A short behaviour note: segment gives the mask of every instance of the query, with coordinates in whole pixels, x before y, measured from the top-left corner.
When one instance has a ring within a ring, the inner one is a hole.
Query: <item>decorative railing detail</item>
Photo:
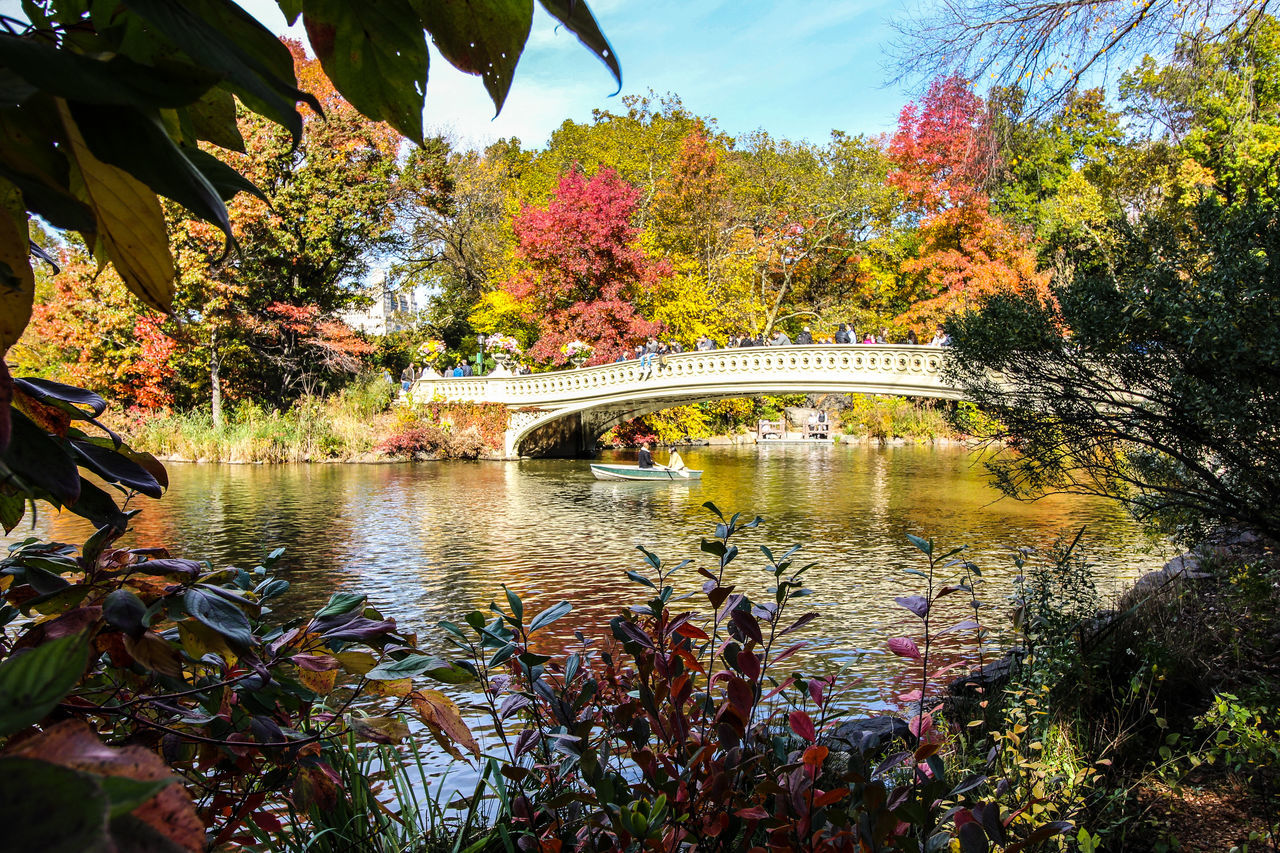
[[[945,349],[928,346],[835,345],[723,350],[666,355],[661,366],[654,364],[652,374],[646,379],[638,360],[517,377],[474,377],[419,380],[414,389],[415,398],[453,401],[498,402],[513,406],[560,407],[634,391],[645,395],[685,388],[694,393],[701,386],[742,385],[746,394],[752,382],[767,386],[784,377],[788,384],[820,379],[825,384],[873,385],[906,386],[904,393],[922,393],[936,388],[937,396],[954,396],[941,380]]]

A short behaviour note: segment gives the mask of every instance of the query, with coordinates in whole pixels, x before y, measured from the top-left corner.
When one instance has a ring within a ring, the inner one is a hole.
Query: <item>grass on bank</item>
[[[1175,851],[1274,851],[1280,836],[1280,730],[1276,718],[1280,681],[1280,565],[1265,545],[1245,539],[1246,544],[1219,545],[1207,552],[1193,575],[1135,588],[1122,596],[1110,611],[1101,611],[1089,569],[1080,559],[1063,559],[1025,568],[1015,617],[1022,624],[1020,670],[1000,697],[987,697],[992,708],[1003,706],[995,723],[975,731],[966,750],[974,760],[995,757],[983,770],[1027,790],[1027,802],[1072,822],[1076,828],[1067,850],[1120,850],[1147,853]]]
[[[906,439],[921,442],[942,439],[957,439],[961,437],[948,421],[946,405],[933,400],[921,400],[899,397],[852,394],[850,404],[839,412],[840,430],[843,435],[881,441],[896,439]]]
[[[390,411],[397,387],[376,376],[357,382],[326,398],[304,397],[285,411],[267,409],[254,402],[241,402],[228,409],[221,427],[215,426],[209,410],[199,410],[156,415],[126,426],[132,445],[162,457],[204,461],[281,463],[353,458],[374,451],[379,442],[394,429]]]

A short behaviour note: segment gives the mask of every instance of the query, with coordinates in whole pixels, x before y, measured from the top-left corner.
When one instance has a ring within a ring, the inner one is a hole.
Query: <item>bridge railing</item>
[[[829,381],[858,380],[873,384],[881,380],[888,387],[906,380],[913,385],[940,385],[945,349],[940,346],[849,345],[816,345],[727,349],[666,355],[647,377],[637,360],[519,376],[419,379],[412,388],[412,396],[417,401],[440,400],[455,402],[498,402],[513,406],[556,406],[637,389],[681,388],[735,381],[746,383],[785,379],[794,383],[817,377]]]

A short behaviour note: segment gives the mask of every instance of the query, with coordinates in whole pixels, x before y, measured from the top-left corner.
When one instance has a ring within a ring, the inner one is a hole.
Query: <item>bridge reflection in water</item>
[[[505,404],[509,411],[504,450],[507,457],[579,455],[593,448],[596,440],[609,429],[626,421],[677,405],[766,394],[819,393],[861,393],[949,399],[962,398],[960,390],[943,383],[944,347],[924,346],[858,345],[820,345],[732,349],[666,355],[647,377],[637,360],[585,368],[522,376],[421,379],[411,388],[414,399],[453,402],[487,402]]]

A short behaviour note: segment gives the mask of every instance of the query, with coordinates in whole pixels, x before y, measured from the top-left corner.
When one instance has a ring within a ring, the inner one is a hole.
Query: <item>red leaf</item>
[[[926,713],[922,717],[918,716],[912,718],[909,722],[909,728],[912,734],[920,737],[931,730],[933,726],[933,721],[930,714]]]
[[[763,820],[769,818],[771,814],[761,806],[757,805],[741,809],[734,813],[736,816],[746,820]]]
[[[898,637],[888,640],[887,645],[891,652],[900,657],[904,657],[919,661],[923,659],[915,642],[909,638],[905,637]]]
[[[681,636],[692,639],[701,640],[706,640],[710,638],[707,633],[699,627],[688,622],[684,622],[675,629],[675,633]]]
[[[812,743],[816,741],[816,733],[814,725],[810,717],[806,712],[797,710],[790,713],[788,718],[791,730],[799,737]]]
[[[832,804],[841,800],[849,794],[849,788],[837,788],[820,794],[814,798],[813,804],[814,808],[821,808]]]

